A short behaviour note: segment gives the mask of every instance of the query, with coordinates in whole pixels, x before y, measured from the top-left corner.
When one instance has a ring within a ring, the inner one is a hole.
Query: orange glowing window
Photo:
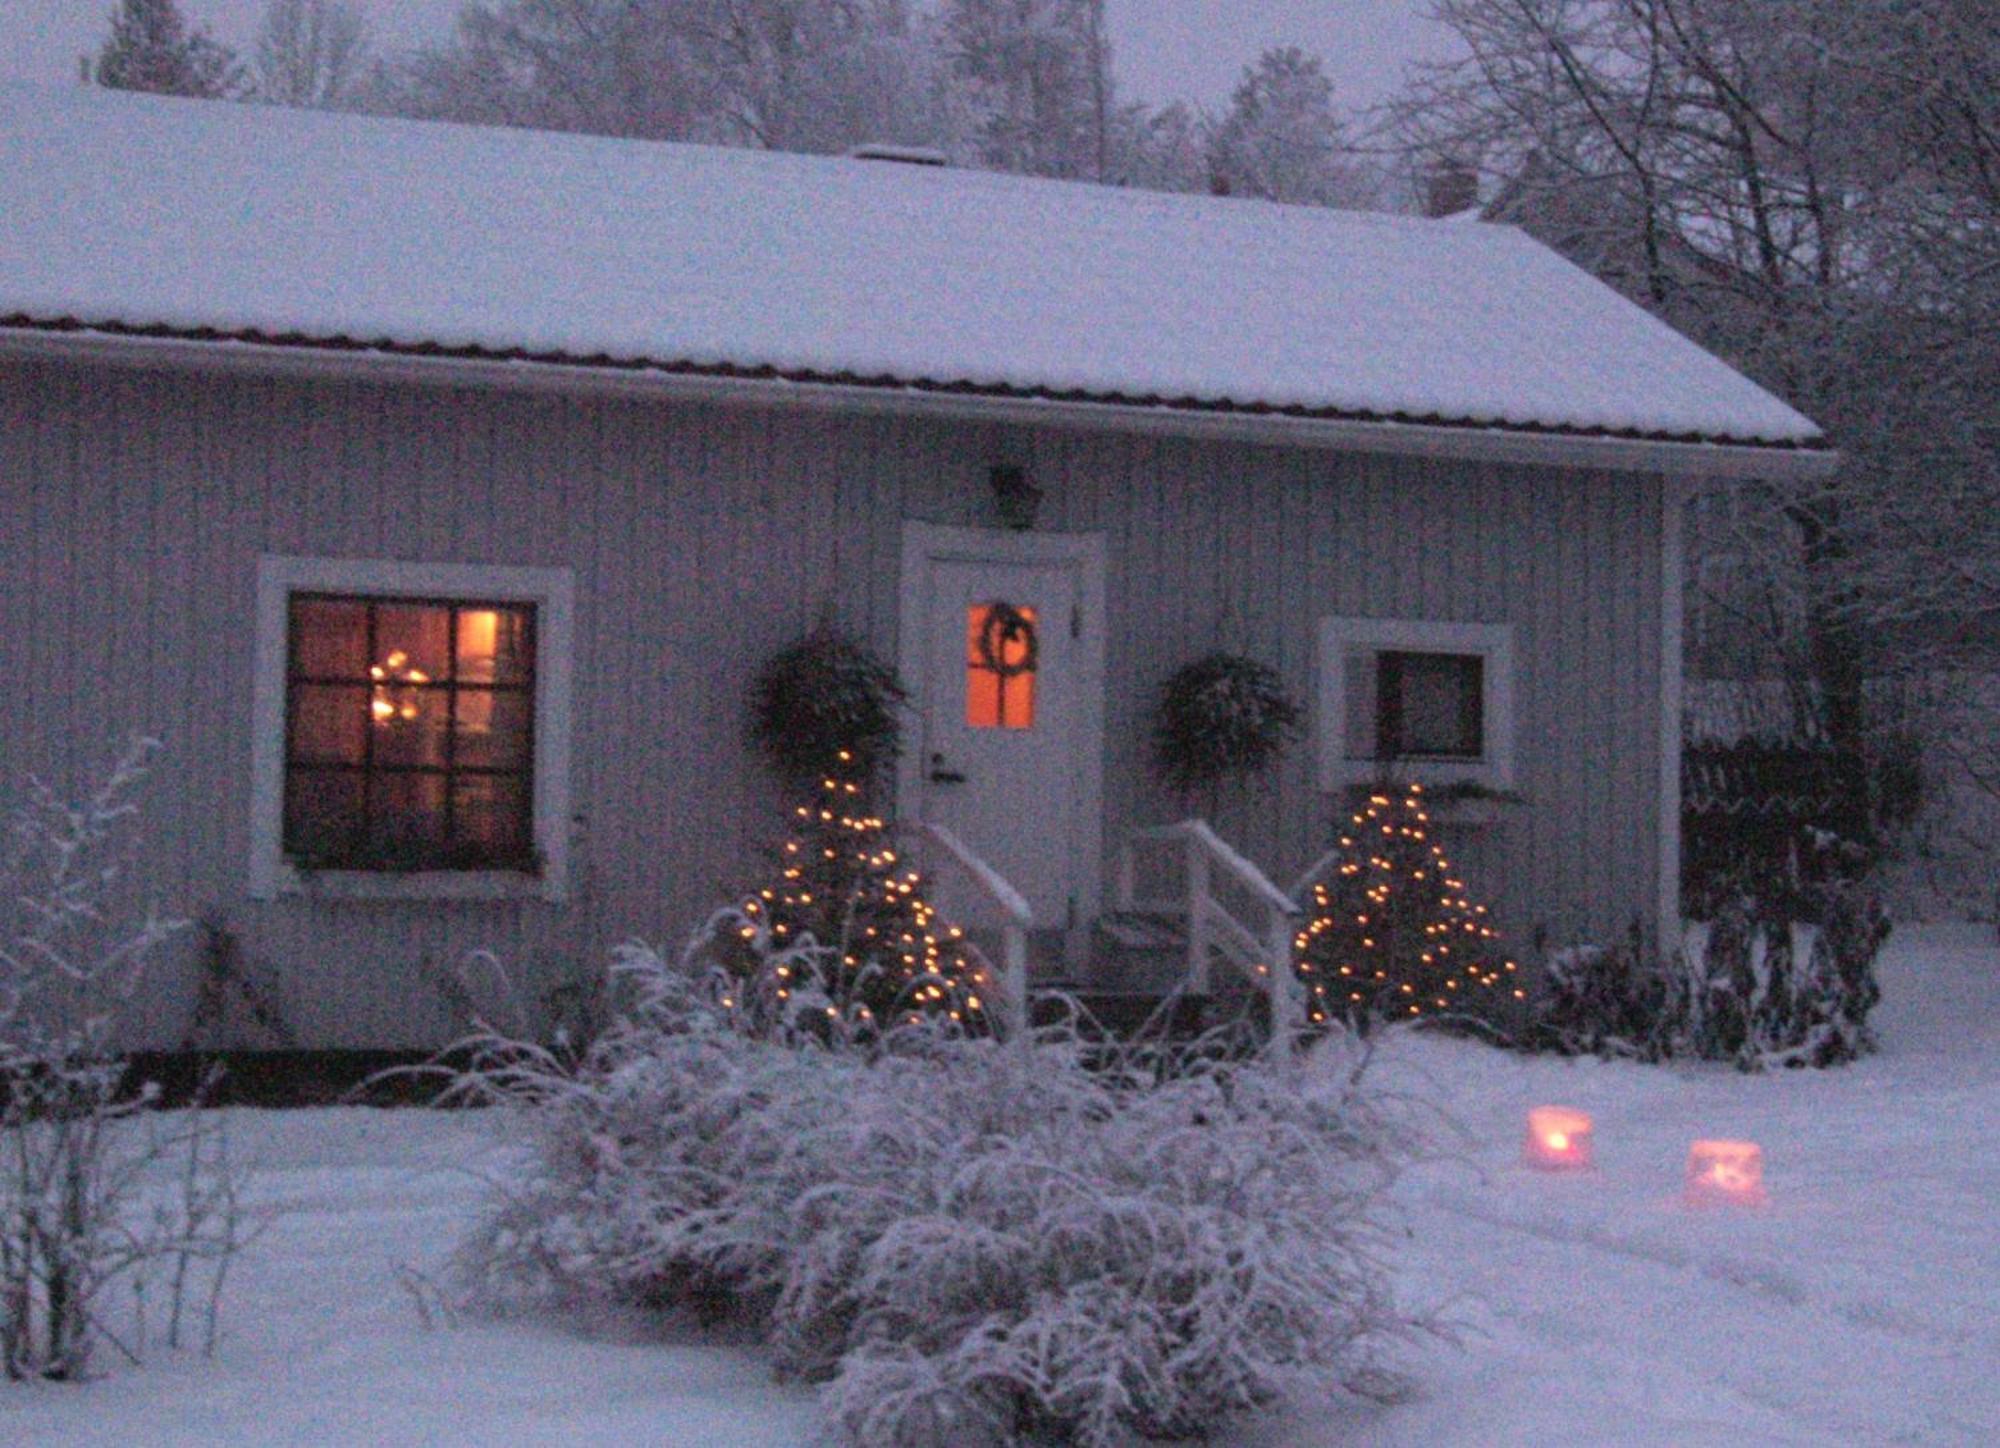
[[[969,727],[1025,730],[1034,726],[1039,644],[1036,609],[994,601],[968,608],[966,721]]]
[[[535,607],[531,605],[299,593],[290,599],[283,846],[294,861],[324,869],[407,870],[529,868],[533,861],[532,830]]]

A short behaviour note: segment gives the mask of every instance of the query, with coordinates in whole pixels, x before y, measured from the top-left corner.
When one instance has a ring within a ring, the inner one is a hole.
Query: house
[[[1311,710],[1310,736],[1266,781],[1222,794],[1208,825],[1260,879],[1285,885],[1322,852],[1347,788],[1389,767],[1516,797],[1452,822],[1453,850],[1516,936],[1669,938],[1675,914],[1681,495],[1695,479],[1819,474],[1833,461],[1813,424],[1515,229],[1101,188],[869,160],[776,155],[79,91],[0,89],[0,496],[6,773],[78,787],[137,729],[167,744],[148,812],[147,889],[214,928],[186,939],[149,1000],[148,1040],[171,1045],[186,1033],[206,950],[264,986],[297,1043],[331,1048],[427,1046],[456,1030],[447,975],[469,949],[490,949],[531,997],[546,997],[633,934],[671,943],[737,889],[780,820],[778,790],[744,743],[745,685],[762,661],[827,618],[897,662],[914,698],[894,810],[944,825],[969,854],[1023,898],[1048,948],[1073,952],[1118,888],[1125,840],[1184,813],[1148,761],[1153,702],[1173,668],[1218,648],[1263,660]],[[968,626],[1002,602],[1037,630],[1033,707],[969,717]],[[995,485],[1040,500],[1031,526],[1005,526]],[[415,843],[356,856],[390,819]]]

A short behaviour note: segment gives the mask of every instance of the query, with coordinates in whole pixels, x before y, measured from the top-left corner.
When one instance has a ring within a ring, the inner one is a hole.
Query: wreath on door
[[[1038,634],[1034,621],[1018,608],[1005,602],[993,602],[986,606],[985,617],[977,637],[976,645],[980,666],[1003,680],[1035,673],[1038,662]]]

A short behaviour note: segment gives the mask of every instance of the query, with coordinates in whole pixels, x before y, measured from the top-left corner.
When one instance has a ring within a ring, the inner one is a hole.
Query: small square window
[[[1375,758],[1386,760],[1413,759],[1480,760],[1484,751],[1484,661],[1482,656],[1385,650],[1377,655]]]
[[[1465,783],[1500,789],[1512,788],[1513,641],[1510,625],[1329,617],[1321,620],[1317,726],[1321,787],[1334,791],[1388,771],[1439,784]]]

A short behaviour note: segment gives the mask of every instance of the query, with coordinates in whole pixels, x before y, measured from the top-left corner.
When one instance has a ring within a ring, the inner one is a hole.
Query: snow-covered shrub
[[[1555,953],[1547,963],[1533,1040],[1546,1048],[1655,1060],[1678,1056],[1730,1061],[1747,1071],[1779,1066],[1830,1066],[1855,1059],[1875,1048],[1867,1017],[1881,997],[1873,966],[1890,928],[1881,903],[1859,886],[1839,881],[1815,892],[1816,929],[1795,924],[1777,907],[1742,894],[1719,909],[1705,932],[1693,932],[1681,951],[1665,962],[1647,961],[1635,941],[1616,951],[1585,947]]]
[[[147,910],[135,925],[119,906],[121,830],[136,816],[135,798],[156,745],[146,740],[131,747],[96,794],[80,805],[67,805],[35,781],[13,821],[0,876],[0,1355],[9,1378],[77,1379],[87,1373],[94,1346],[107,1341],[131,1357],[146,1343],[148,1288],[155,1288],[168,1346],[178,1346],[186,1313],[199,1310],[211,1346],[224,1273],[242,1239],[243,1218],[225,1136],[200,1111],[168,1117],[149,1110],[150,1095],[122,1093],[124,1070],[111,1042],[122,1006],[139,984],[149,954],[180,926]],[[114,1285],[132,1289],[130,1321],[121,1313],[115,1332],[109,1299]]]
[[[1374,1350],[1412,1327],[1395,1309],[1377,1253],[1384,1243],[1373,1203],[1387,1171],[1381,1126],[1351,1079],[1292,1058],[1205,1066],[1169,1076],[1087,1069],[1075,1039],[1057,1034],[1003,1041],[969,1036],[936,1019],[871,1038],[781,1039],[747,1029],[721,993],[736,989],[628,947],[616,969],[637,1002],[574,1071],[530,1047],[491,1040],[463,1089],[515,1104],[532,1158],[465,1250],[475,1281],[496,1296],[598,1300],[745,1319],[763,1331],[782,1371],[825,1382],[828,1418],[845,1441],[879,1446],[1053,1441],[1098,1444],[1210,1432],[1227,1417],[1270,1404],[1289,1389],[1382,1391],[1389,1383]]]
[[[1818,895],[1819,928],[1806,930],[1744,896],[1719,911],[1704,940],[1693,943],[1685,954],[1679,985],[1676,1041],[1691,1054],[1734,1061],[1746,1071],[1772,1066],[1828,1066],[1854,1060],[1876,1046],[1866,1018],[1881,998],[1873,964],[1891,929],[1880,903],[1860,887],[1845,883],[1824,887]]]
[[[1634,942],[1622,949],[1582,945],[1553,951],[1543,965],[1541,993],[1535,1012],[1533,1041],[1540,1046],[1564,1053],[1658,1059],[1664,1052],[1664,1042],[1672,1027],[1668,973],[1650,964]]]

